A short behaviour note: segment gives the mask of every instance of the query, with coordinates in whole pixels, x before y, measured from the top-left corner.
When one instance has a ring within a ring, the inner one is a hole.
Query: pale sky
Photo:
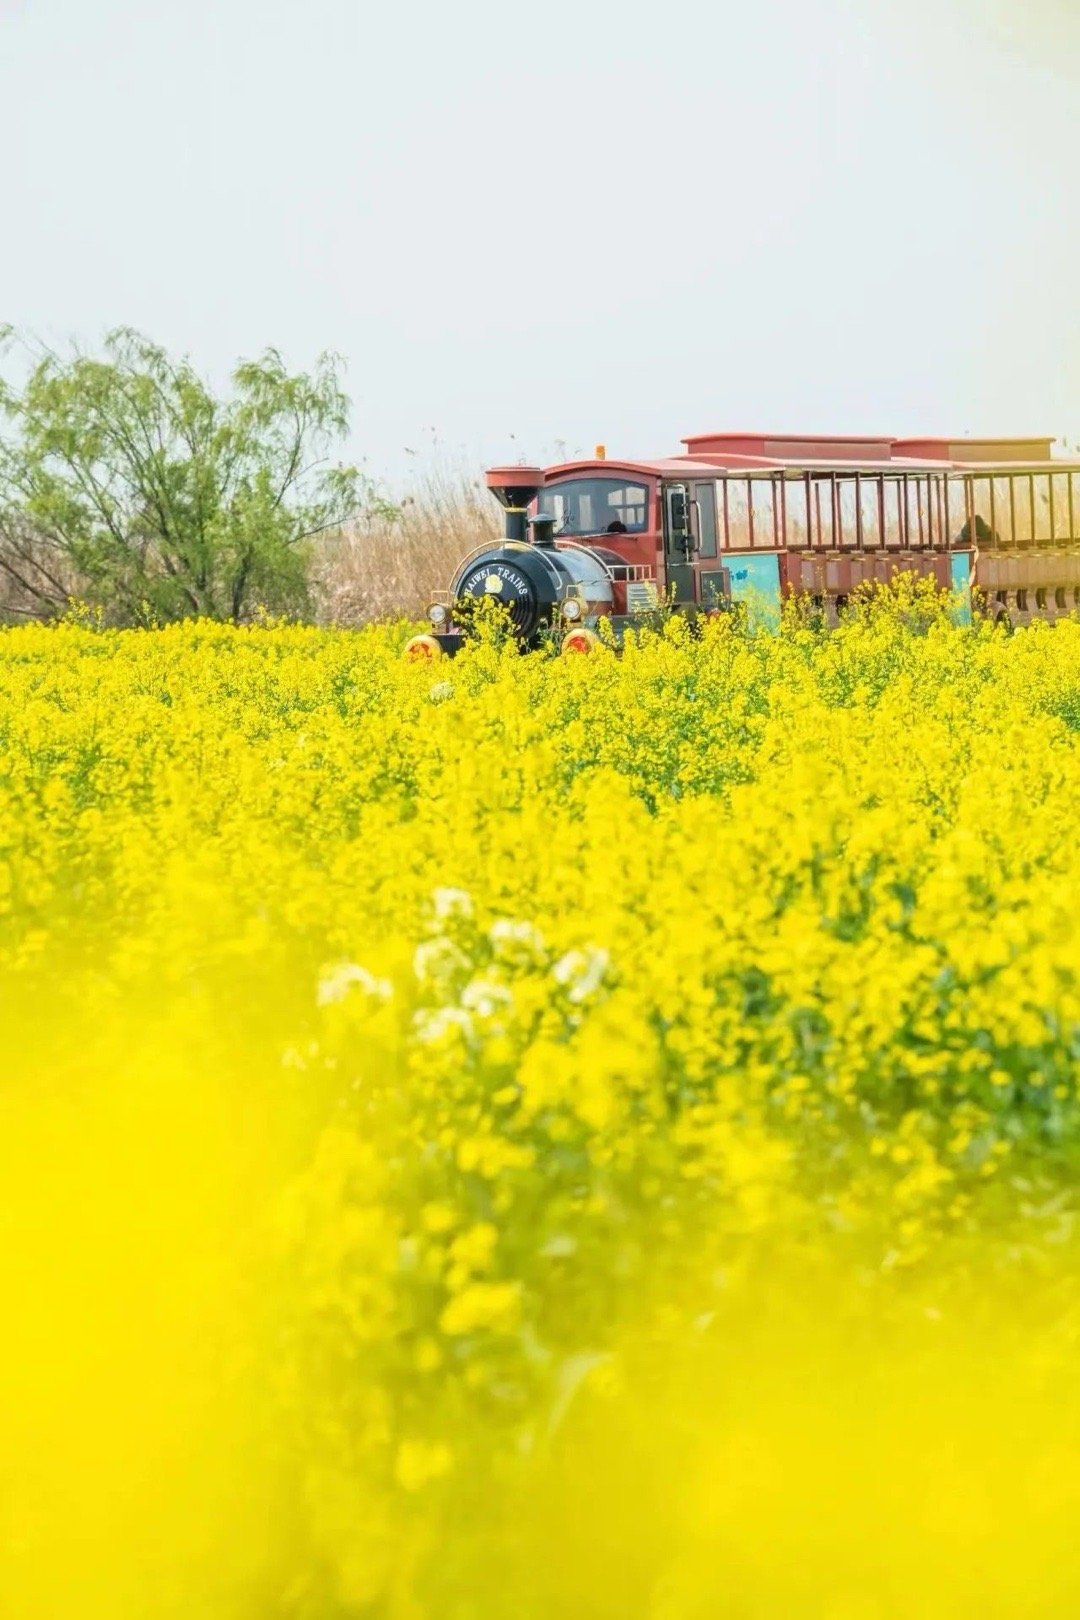
[[[611,454],[671,454],[685,433],[725,430],[1080,434],[1080,0],[656,0],[652,5],[574,0],[369,4],[347,0],[0,0],[0,139],[4,145],[0,317],[56,342],[132,323],[223,380],[234,360],[272,342],[298,367],[329,346],[347,357],[356,455],[395,485],[412,464],[405,448],[460,461],[559,459],[605,441]]]

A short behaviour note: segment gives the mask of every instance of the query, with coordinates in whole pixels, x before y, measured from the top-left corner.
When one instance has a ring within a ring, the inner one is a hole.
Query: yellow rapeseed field
[[[634,1620],[934,1620],[1075,1614],[1080,1598],[1075,1208],[1080,1145],[1080,624],[957,627],[929,599],[903,591],[826,636],[794,620],[774,636],[715,620],[697,640],[677,621],[617,656],[523,658],[491,639],[436,667],[402,662],[406,626],[351,632],[193,625],[118,634],[75,624],[0,633],[0,992],[4,1035],[0,1135],[0,1609],[3,1620]]]

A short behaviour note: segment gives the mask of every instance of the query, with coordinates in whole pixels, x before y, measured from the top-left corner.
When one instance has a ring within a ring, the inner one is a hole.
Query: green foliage
[[[136,332],[122,327],[106,336],[103,358],[39,351],[20,387],[0,378],[0,569],[40,613],[62,613],[72,590],[117,622],[144,624],[200,616],[241,622],[260,610],[297,615],[307,607],[307,542],[315,533],[342,524],[372,493],[355,467],[328,463],[329,452],[348,432],[348,409],[337,356],[323,354],[311,373],[290,374],[274,348],[235,367],[230,398],[218,399],[186,359],[177,360]],[[10,352],[14,334],[3,332]]]

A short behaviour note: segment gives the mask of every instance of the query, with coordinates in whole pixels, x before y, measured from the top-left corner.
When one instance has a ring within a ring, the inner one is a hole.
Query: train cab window
[[[641,533],[646,530],[648,517],[648,489],[646,485],[610,478],[569,480],[548,486],[539,493],[539,512],[555,517],[556,534],[563,536],[594,536],[605,533]]]
[[[717,507],[715,482],[695,483],[693,490],[696,514],[697,538],[699,555],[708,560],[717,556]]]

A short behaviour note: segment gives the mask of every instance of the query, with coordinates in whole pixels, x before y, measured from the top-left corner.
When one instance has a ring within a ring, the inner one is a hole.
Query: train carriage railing
[[[977,533],[998,549],[1080,545],[1080,471],[1024,468],[982,473],[951,471],[900,471],[893,467],[889,471],[746,473],[720,475],[717,479],[717,534],[719,550],[794,549],[821,550],[951,550]]]
[[[991,613],[1021,624],[1035,618],[1054,619],[1080,610],[1080,470],[1044,465],[975,472],[968,479],[970,494],[970,529],[976,548],[976,578]]]
[[[720,476],[718,480],[717,526],[719,550],[791,549],[837,551],[950,549],[950,536],[966,516],[966,501],[948,488],[945,474],[914,477],[900,473],[869,473],[786,472],[781,473]]]
[[[1032,617],[1052,618],[1080,609],[1080,469],[1072,466],[1010,466],[990,469],[902,468],[893,463],[887,467],[723,472],[716,477],[716,561],[701,564],[703,582],[722,572],[725,555],[767,552],[781,554],[781,587],[816,598],[831,620],[854,588],[867,581],[886,579],[907,565],[934,576],[945,589],[957,583],[959,554],[971,553],[971,580],[987,598],[992,612],[1023,622]]]

